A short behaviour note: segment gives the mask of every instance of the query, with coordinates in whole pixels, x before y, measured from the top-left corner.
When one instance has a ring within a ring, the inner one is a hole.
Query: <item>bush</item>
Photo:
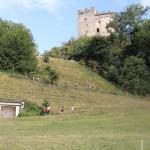
[[[48,66],[44,69],[47,75],[47,77],[46,75],[44,79],[46,83],[50,84],[54,84],[54,82],[58,80],[58,75],[56,71],[50,68],[52,67]]]
[[[86,64],[84,60],[82,59],[79,61],[78,62],[79,64],[83,66],[86,66]]]
[[[39,81],[43,82],[47,84],[53,84],[57,81],[59,77],[57,72],[55,70],[51,69],[51,67],[50,66],[46,66],[43,70],[43,68],[38,68],[37,71],[33,72],[30,73],[29,76],[31,78],[35,77],[33,78],[37,79],[38,77]]]
[[[50,105],[48,100],[44,100],[43,104],[42,105],[42,106],[47,107],[51,106]]]
[[[39,107],[35,102],[27,101],[28,100],[24,101],[24,107],[23,111],[19,114],[19,117],[30,116],[39,116],[41,112],[41,107]]]
[[[43,56],[43,62],[45,63],[49,63],[49,56]]]
[[[49,115],[50,111],[51,113],[49,101],[48,100],[44,100],[43,105],[42,103],[42,108],[41,115]]]
[[[43,55],[43,62],[45,63],[49,63],[50,52],[46,51],[45,51]]]

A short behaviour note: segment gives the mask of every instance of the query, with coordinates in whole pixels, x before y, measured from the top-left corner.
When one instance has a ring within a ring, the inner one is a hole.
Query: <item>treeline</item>
[[[145,95],[150,94],[150,20],[146,19],[143,19],[145,14],[148,12],[149,8],[146,8],[139,4],[135,4],[137,5],[132,5],[128,6],[125,10],[114,15],[114,19],[107,27],[107,29],[114,28],[116,32],[110,33],[110,37],[102,37],[98,36],[89,38],[90,37],[84,37],[76,40],[72,39],[60,47],[53,48],[50,52],[46,52],[47,55],[64,59],[73,59],[78,61],[82,64],[87,66],[91,68],[96,72],[101,75],[108,80],[120,86],[123,90],[128,91],[134,94],[138,94]]]

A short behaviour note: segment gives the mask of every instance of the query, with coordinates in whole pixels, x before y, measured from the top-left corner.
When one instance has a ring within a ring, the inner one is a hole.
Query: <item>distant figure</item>
[[[75,107],[73,104],[71,107],[71,111],[73,114]]]
[[[46,107],[44,106],[43,105],[42,112],[41,111],[42,115],[45,115],[43,116],[48,115],[49,115],[49,114],[51,111],[51,106]]]
[[[50,111],[51,113],[51,106],[47,107],[48,114]]]
[[[62,106],[61,109],[61,113],[65,112],[64,111],[64,106]]]
[[[48,111],[47,107],[44,106],[42,109],[42,115],[44,115],[44,116],[49,114],[49,109]]]
[[[78,88],[79,84],[77,83],[75,83],[74,86],[76,89]]]
[[[125,96],[128,96],[128,92],[126,90],[125,92]]]
[[[94,86],[90,84],[89,86],[88,84],[88,89],[90,90],[94,88]]]

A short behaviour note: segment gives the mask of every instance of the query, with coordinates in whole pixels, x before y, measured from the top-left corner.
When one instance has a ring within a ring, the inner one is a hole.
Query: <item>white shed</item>
[[[18,116],[21,109],[24,108],[24,102],[20,102],[6,101],[0,101],[0,117],[3,118],[14,118]]]

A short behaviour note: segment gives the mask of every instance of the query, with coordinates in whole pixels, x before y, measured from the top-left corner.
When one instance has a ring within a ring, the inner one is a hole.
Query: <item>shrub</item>
[[[78,62],[79,64],[83,66],[86,66],[86,64],[84,60],[82,59],[79,61]]]
[[[50,84],[54,84],[54,82],[58,80],[58,75],[56,71],[50,68],[52,67],[48,66],[44,69],[47,75],[47,77],[46,75],[44,79],[45,81],[45,82]]]
[[[24,101],[25,105],[24,103],[24,109],[23,110],[19,115],[19,117],[30,116],[39,116],[41,112],[41,107],[39,107],[35,102],[27,101],[28,100]]]
[[[37,79],[38,77],[39,81],[43,82],[47,84],[53,84],[57,81],[59,77],[57,72],[55,70],[51,69],[51,67],[50,66],[46,66],[43,70],[43,68],[38,68],[37,71],[33,72],[30,73],[29,76],[31,78],[35,77],[33,78]]]
[[[49,56],[43,56],[43,62],[45,63],[49,63]]]
[[[45,63],[49,63],[50,52],[46,51],[45,51],[43,55],[43,62]]]
[[[42,105],[42,106],[47,107],[49,107],[50,106],[49,101],[45,99]]]

